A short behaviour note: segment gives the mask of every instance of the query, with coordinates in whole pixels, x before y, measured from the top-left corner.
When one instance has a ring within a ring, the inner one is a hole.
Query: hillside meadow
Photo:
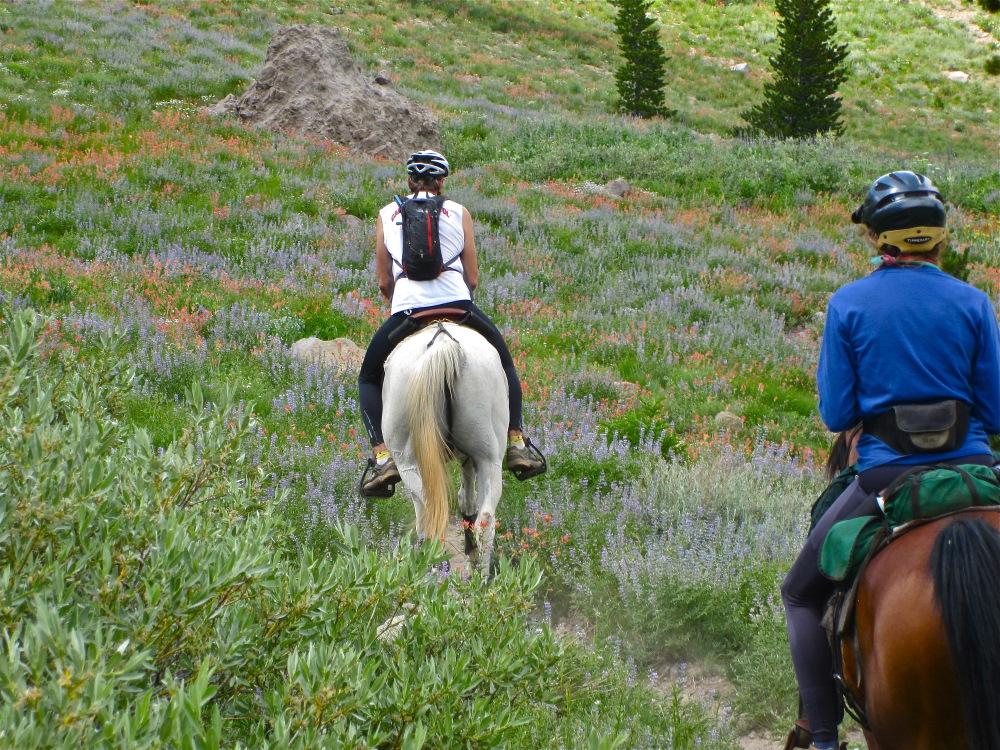
[[[643,122],[611,115],[617,57],[611,5],[597,0],[292,2],[180,0],[140,3],[57,0],[0,4],[0,384],[4,423],[0,429],[1,747],[737,748],[749,730],[781,730],[796,707],[778,586],[804,534],[830,437],[817,417],[814,373],[826,299],[871,266],[847,219],[873,177],[898,167],[928,173],[950,202],[949,224],[971,284],[1000,296],[997,80],[983,69],[997,49],[998,20],[967,4],[841,0],[831,5],[850,53],[842,138],[799,143],[730,139],[745,105],[761,96],[777,21],[765,2],[657,3],[676,118]],[[295,362],[287,348],[300,337],[348,337],[363,347],[387,313],[375,283],[372,224],[378,209],[405,188],[401,167],[293,133],[264,133],[199,109],[252,82],[273,31],[292,22],[339,26],[364,70],[380,71],[442,118],[445,152],[455,169],[446,190],[475,216],[482,279],[476,301],[503,329],[525,384],[527,432],[548,456],[549,473],[524,484],[508,480],[500,506],[499,554],[494,576],[449,574],[441,547],[413,539],[410,500],[361,501],[355,489],[368,454],[357,406],[356,374]],[[636,187],[625,199],[610,199],[599,187],[617,176]],[[379,638],[378,626],[395,615],[406,618],[398,638]],[[725,677],[723,694],[706,693],[699,679]],[[970,73],[964,84],[942,77],[950,69]]]

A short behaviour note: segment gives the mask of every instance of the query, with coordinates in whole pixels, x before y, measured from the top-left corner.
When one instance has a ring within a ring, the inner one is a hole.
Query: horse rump
[[[983,520],[959,518],[948,525],[936,538],[930,558],[930,566],[933,573],[935,597],[945,628],[949,649],[959,683],[970,750],[996,750],[1000,737],[1000,713],[995,705],[1000,692],[1000,561],[1000,531]]]

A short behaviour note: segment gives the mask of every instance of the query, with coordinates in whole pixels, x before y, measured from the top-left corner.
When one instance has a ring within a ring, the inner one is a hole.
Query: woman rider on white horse
[[[947,241],[945,208],[939,192],[927,177],[905,170],[878,177],[851,218],[878,253],[875,272],[838,290],[829,302],[817,376],[821,416],[829,429],[840,432],[862,422],[857,448],[859,475],[817,523],[782,585],[792,659],[807,722],[799,722],[789,735],[784,748],[807,747],[828,750],[838,748],[839,701],[833,677],[832,655],[820,620],[834,585],[818,570],[819,549],[830,527],[839,520],[881,513],[873,496],[914,464],[993,464],[988,435],[1000,433],[1000,336],[996,314],[987,295],[939,270],[939,257]],[[897,421],[899,414],[916,414],[943,441],[930,451],[913,443]]]
[[[401,477],[382,436],[382,389],[385,361],[397,342],[391,335],[403,325],[411,313],[442,307],[459,308],[469,313],[463,324],[477,331],[497,349],[508,383],[510,417],[505,467],[522,481],[546,471],[545,461],[522,433],[522,391],[511,355],[498,328],[471,300],[478,281],[478,267],[472,219],[468,209],[454,201],[445,200],[440,211],[439,230],[441,247],[446,269],[436,278],[425,281],[410,280],[402,271],[402,228],[400,203],[393,201],[380,210],[376,228],[376,268],[379,287],[384,298],[391,301],[391,316],[377,331],[367,349],[359,374],[359,398],[363,421],[373,449],[373,456],[361,486],[362,495],[385,497]],[[406,162],[410,198],[441,195],[445,178],[451,173],[445,156],[427,149],[412,154]]]

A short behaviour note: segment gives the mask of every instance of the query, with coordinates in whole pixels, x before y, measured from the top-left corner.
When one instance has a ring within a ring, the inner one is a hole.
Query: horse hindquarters
[[[957,674],[970,750],[995,750],[1000,742],[1000,715],[996,703],[1000,690],[1000,559],[1000,532],[997,527],[997,513],[991,513],[993,526],[983,518],[959,518],[947,526],[935,540],[930,562],[933,573],[935,598],[943,620],[949,649]]]
[[[878,750],[964,750],[958,687],[945,641],[944,629],[935,605],[928,561],[938,525],[929,524],[906,534],[877,555],[863,574],[857,602],[856,627],[861,666],[860,671],[861,687],[853,686],[856,694],[862,696],[871,730],[865,732],[869,746]]]
[[[444,436],[473,463],[476,481],[472,481],[470,466],[463,470],[463,489],[460,495],[463,516],[493,514],[501,491],[501,471],[509,416],[505,376],[496,350],[478,333],[446,322],[423,329],[400,343],[387,360],[383,388],[383,432],[415,507],[418,533],[430,538],[442,538],[447,526],[450,482],[446,464],[451,455]]]
[[[975,518],[993,525],[981,534],[986,539],[978,547],[965,541],[967,535],[954,516],[920,526],[891,543],[872,562],[863,575],[857,602],[856,624],[863,684],[851,688],[863,698],[872,731],[865,733],[872,750],[996,750],[1000,719],[995,710],[995,698],[1000,692],[995,682],[1000,672],[995,665],[998,654],[989,652],[1000,642],[1000,592],[996,583],[1000,576],[999,512],[965,511],[957,518]],[[972,641],[979,654],[961,645],[949,647],[949,630],[968,625],[962,641]],[[963,711],[962,685],[972,681],[974,702]],[[978,731],[970,726],[975,722],[986,723],[986,741],[967,739]],[[948,580],[935,582],[941,568]],[[970,717],[969,733],[962,716]]]

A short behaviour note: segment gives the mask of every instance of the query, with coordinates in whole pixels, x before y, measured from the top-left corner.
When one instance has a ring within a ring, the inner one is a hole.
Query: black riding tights
[[[820,549],[825,536],[836,522],[865,515],[881,515],[873,494],[885,488],[892,480],[913,466],[880,466],[863,472],[841,495],[819,521],[783,582],[781,592],[786,612],[790,650],[802,701],[816,743],[838,740],[837,726],[840,718],[836,687],[833,678],[832,656],[821,621],[827,601],[834,591],[834,584],[821,573],[818,562]],[[993,465],[993,457],[975,455],[936,463]]]
[[[387,358],[398,341],[390,339],[390,335],[406,322],[407,312],[400,312],[393,315],[378,329],[368,347],[360,369],[358,380],[360,404],[364,425],[373,447],[384,442],[382,431],[382,387],[385,373],[384,366]],[[522,391],[512,357],[498,328],[482,311],[469,301],[448,302],[448,306],[470,311],[471,315],[464,321],[464,325],[480,333],[498,351],[508,384],[510,421],[508,430],[518,430],[522,429]]]

